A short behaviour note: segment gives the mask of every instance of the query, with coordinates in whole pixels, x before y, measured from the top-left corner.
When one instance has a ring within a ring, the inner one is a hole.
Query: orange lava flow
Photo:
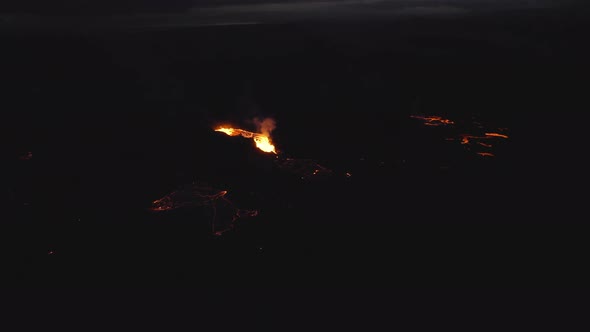
[[[161,198],[153,201],[149,209],[154,212],[170,211],[182,208],[198,208],[209,210],[212,215],[210,219],[212,234],[219,235],[234,228],[236,222],[240,219],[247,217],[254,217],[258,215],[258,210],[248,210],[237,208],[226,196],[229,192],[225,190],[220,190],[205,186],[189,185],[172,192]]]
[[[477,154],[481,156],[488,157],[494,157],[494,154],[493,153],[485,152],[478,152]]]
[[[166,211],[188,206],[201,206],[208,205],[219,199],[224,199],[227,192],[225,190],[207,194],[197,191],[192,192],[189,197],[180,191],[175,191],[159,199],[153,201],[150,210],[155,211]],[[186,197],[180,198],[184,195]],[[186,198],[190,197],[190,200]]]
[[[509,128],[500,128],[492,129],[488,128],[487,130],[495,130],[493,131],[486,131],[476,130],[479,134],[479,135],[467,133],[452,137],[444,138],[448,141],[457,141],[467,149],[483,157],[493,157],[496,155],[490,151],[499,143],[497,139],[507,139],[510,137],[504,133]],[[410,115],[411,118],[422,120],[426,126],[432,126],[451,125],[456,124],[452,121],[435,115],[428,116],[416,115]],[[477,128],[482,129],[485,127],[481,122],[473,121],[470,129]],[[478,148],[480,152],[472,151]],[[480,149],[486,149],[483,151]]]
[[[256,147],[264,152],[269,153],[277,153],[275,147],[272,143],[270,137],[264,134],[252,132],[240,129],[235,128],[223,127],[218,127],[215,131],[224,133],[230,136],[241,136],[247,138],[251,138],[254,140]]]
[[[451,125],[455,123],[451,120],[442,118],[443,117],[437,116],[424,116],[412,115],[411,118],[414,118],[419,119],[425,121],[425,125],[430,126]]]
[[[507,135],[495,133],[485,133],[485,136],[481,136],[469,135],[466,134],[461,136],[461,144],[468,146],[474,143],[482,147],[489,149],[493,148],[494,144],[482,142],[482,140],[490,140],[496,138],[500,138],[507,139],[508,137]],[[495,155],[490,152],[477,152],[478,155],[485,157],[494,157]]]
[[[491,132],[493,133],[486,133],[484,134],[488,137],[497,137],[506,139],[510,138],[506,135],[497,133]]]

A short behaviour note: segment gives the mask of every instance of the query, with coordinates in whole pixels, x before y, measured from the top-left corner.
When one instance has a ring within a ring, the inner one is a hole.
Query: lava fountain
[[[247,138],[251,138],[254,140],[256,147],[264,152],[268,153],[272,153],[277,154],[276,149],[271,140],[268,134],[260,133],[256,133],[240,129],[227,127],[218,127],[215,131],[224,133],[230,136],[241,136]]]

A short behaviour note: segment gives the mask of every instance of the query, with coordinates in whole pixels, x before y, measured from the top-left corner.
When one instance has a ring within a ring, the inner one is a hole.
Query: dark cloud
[[[97,15],[150,12],[154,13],[173,12],[179,12],[187,10],[195,6],[195,0],[106,0],[102,1],[98,0],[55,0],[51,1],[37,0],[3,0],[0,5],[0,13],[52,15]]]
[[[411,16],[442,17],[453,17],[474,12],[503,10],[548,8],[557,4],[561,6],[569,0],[547,0],[527,1],[505,0],[300,0],[296,1],[276,0],[249,0],[245,1],[227,0],[208,0],[204,1],[188,0],[120,0],[114,1],[74,0],[43,1],[39,0],[9,0],[8,4],[3,3],[0,13],[0,25],[59,27],[106,27],[115,26],[149,28],[195,26],[276,23],[291,22],[301,20],[376,19],[392,19]],[[87,16],[96,16],[95,20],[86,20]]]
[[[235,10],[255,12],[272,11],[309,11],[340,8],[344,6],[353,6],[367,8],[373,8],[382,10],[412,8],[429,8],[428,12],[441,10],[432,7],[449,8],[526,8],[544,6],[552,4],[563,4],[572,0],[542,0],[530,1],[508,0],[322,0],[203,0],[81,0],[56,0],[52,1],[40,0],[4,0],[0,5],[0,13],[67,14],[102,14],[125,13],[159,13],[182,12],[196,8],[214,8],[231,11]]]

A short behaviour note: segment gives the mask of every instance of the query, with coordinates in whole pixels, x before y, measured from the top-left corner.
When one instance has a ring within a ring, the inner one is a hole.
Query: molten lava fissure
[[[490,151],[496,144],[498,139],[507,139],[510,137],[505,132],[508,128],[499,128],[494,131],[486,131],[482,132],[485,127],[481,122],[475,121],[471,123],[464,123],[460,125],[469,132],[477,132],[477,134],[468,133],[446,138],[447,141],[458,141],[467,149],[471,151],[473,149],[476,154],[483,157],[493,157],[496,155]],[[432,116],[410,115],[411,118],[422,120],[426,126],[454,125],[451,127],[455,128],[455,122],[451,120],[445,119],[439,116]],[[476,150],[478,147],[480,150]]]
[[[488,143],[492,140],[497,139],[508,139],[508,135],[497,133],[486,133],[483,135],[477,135],[463,134],[460,141],[462,145],[464,145],[469,148],[476,143],[480,147],[486,148],[489,151],[483,151],[475,152],[479,155],[485,157],[493,157],[495,156],[489,149],[493,148],[494,144]]]
[[[430,126],[451,125],[455,123],[449,119],[445,119],[439,116],[428,116],[414,115],[409,116],[412,118],[423,120],[425,125]]]
[[[257,147],[264,152],[277,154],[275,162],[279,169],[298,176],[301,180],[316,179],[323,178],[327,176],[333,175],[332,170],[328,169],[312,159],[302,159],[286,157],[278,154],[270,138],[270,132],[275,129],[275,122],[271,119],[267,118],[261,121],[254,119],[259,128],[259,133],[252,132],[237,128],[233,128],[228,126],[217,127],[215,131],[224,133],[230,136],[240,136],[253,139]],[[350,177],[351,173],[347,173],[342,176]]]
[[[227,127],[218,127],[215,131],[224,133],[230,136],[241,136],[247,138],[252,138],[254,141],[257,148],[265,152],[270,153],[277,153],[275,147],[272,143],[271,138],[270,140],[269,134],[260,133],[256,133],[240,129]]]
[[[478,142],[478,144],[487,148],[491,148],[494,146],[491,144],[484,143],[482,142]]]
[[[224,197],[228,192],[207,187],[192,186],[190,187],[174,191],[160,199],[153,201],[150,209],[153,211],[164,211],[190,206],[199,206],[210,205],[216,200]]]
[[[172,192],[161,198],[153,201],[150,210],[156,212],[167,211],[184,208],[208,207],[212,213],[211,221],[212,232],[217,235],[221,235],[224,232],[233,228],[237,220],[244,217],[253,217],[258,215],[258,210],[246,210],[237,208],[226,196],[228,192],[224,190],[220,190],[205,186],[191,185]]]
[[[488,137],[495,137],[507,139],[508,137],[507,135],[496,133],[485,133],[485,136]]]

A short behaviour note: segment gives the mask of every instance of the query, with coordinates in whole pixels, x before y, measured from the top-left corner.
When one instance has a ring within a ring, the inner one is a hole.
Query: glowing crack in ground
[[[460,134],[445,138],[448,141],[457,141],[467,149],[482,157],[494,157],[495,155],[492,149],[502,141],[509,139],[507,134],[508,128],[497,128],[492,131],[480,122],[475,120],[470,123],[465,123],[460,126],[453,121],[442,117],[433,115],[429,116],[415,115],[411,115],[410,117],[422,121],[425,126],[448,126],[458,130],[459,127],[464,128],[467,133]]]
[[[246,217],[253,217],[258,215],[258,210],[247,210],[237,208],[226,196],[229,191],[221,190],[206,186],[200,186],[196,185],[190,185],[170,193],[159,199],[153,201],[150,210],[154,212],[158,212],[175,210],[181,208],[207,208],[212,210],[212,216],[210,221],[213,234],[220,235],[225,232],[234,228],[237,220]]]

